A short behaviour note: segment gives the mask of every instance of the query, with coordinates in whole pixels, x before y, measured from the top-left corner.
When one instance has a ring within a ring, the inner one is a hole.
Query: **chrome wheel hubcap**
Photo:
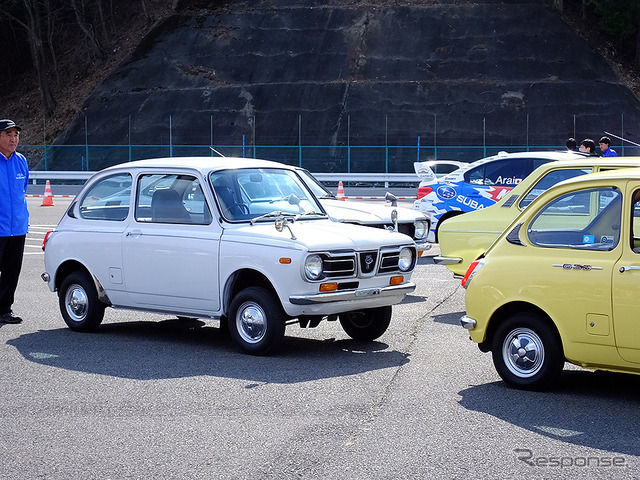
[[[88,298],[84,289],[77,285],[73,285],[67,290],[65,298],[66,309],[69,316],[75,321],[82,321],[86,316],[88,305]]]
[[[241,305],[236,316],[236,322],[237,330],[240,336],[245,342],[253,344],[260,342],[266,334],[267,328],[267,321],[265,312],[260,306],[254,303],[247,302]]]
[[[502,356],[505,364],[511,373],[521,378],[526,378],[531,377],[537,374],[543,366],[545,358],[544,346],[540,337],[532,330],[525,328],[519,328],[512,331],[505,337],[502,350]]]

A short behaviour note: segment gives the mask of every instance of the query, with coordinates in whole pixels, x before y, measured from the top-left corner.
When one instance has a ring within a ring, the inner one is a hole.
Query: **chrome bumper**
[[[463,327],[468,330],[473,330],[476,326],[476,320],[472,318],[465,315],[459,319],[462,326]]]
[[[427,251],[431,249],[433,244],[425,239],[423,240],[417,240],[415,241],[416,247],[419,252],[423,252]]]
[[[310,305],[323,303],[338,302],[361,300],[371,297],[378,297],[406,295],[414,291],[416,287],[415,283],[408,283],[378,288],[367,288],[355,290],[349,290],[326,293],[322,293],[307,295],[293,295],[289,297],[289,303],[296,305]]]
[[[435,264],[444,265],[458,264],[462,262],[462,258],[451,257],[435,256],[433,260]]]

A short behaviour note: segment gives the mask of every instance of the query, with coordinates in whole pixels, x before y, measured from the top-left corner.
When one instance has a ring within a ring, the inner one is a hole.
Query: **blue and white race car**
[[[540,165],[549,162],[573,157],[581,159],[582,154],[569,152],[552,152],[521,152],[513,153],[501,152],[496,155],[477,160],[441,178],[437,178],[426,162],[415,162],[414,167],[417,174],[421,179],[416,200],[412,208],[425,214],[430,220],[431,228],[427,239],[432,242],[438,242],[438,226],[447,218],[493,205]]]

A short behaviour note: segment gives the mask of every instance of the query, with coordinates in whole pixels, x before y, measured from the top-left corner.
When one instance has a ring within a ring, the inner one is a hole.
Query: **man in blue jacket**
[[[599,143],[600,148],[603,154],[603,157],[617,157],[618,155],[616,151],[610,147],[611,141],[609,137],[605,136],[604,136],[600,138]]]
[[[0,323],[19,323],[23,320],[12,312],[12,307],[21,269],[29,216],[26,200],[26,190],[28,183],[29,172],[26,158],[16,151],[18,145],[21,128],[10,119],[1,119],[0,124],[0,274]]]

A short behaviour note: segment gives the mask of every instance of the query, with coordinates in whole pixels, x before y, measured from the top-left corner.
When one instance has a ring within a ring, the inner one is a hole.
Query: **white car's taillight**
[[[48,231],[45,235],[44,240],[43,238],[42,248],[43,252],[45,249],[46,243],[49,236],[52,232],[53,231]]]
[[[466,288],[476,274],[485,263],[484,259],[480,259],[471,263],[466,273],[461,282],[462,287]]]

